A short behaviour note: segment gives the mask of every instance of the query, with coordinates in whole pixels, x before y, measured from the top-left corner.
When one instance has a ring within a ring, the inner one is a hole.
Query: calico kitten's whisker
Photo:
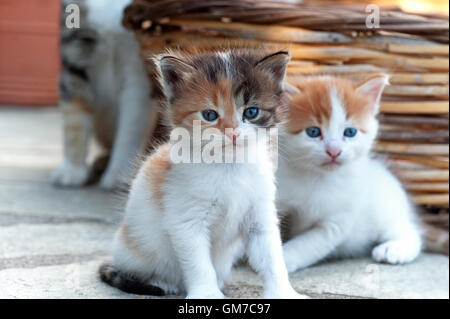
[[[247,253],[249,262],[270,284],[265,287],[265,296],[271,298],[299,298],[298,294],[292,289],[284,263],[275,207],[274,164],[267,136],[258,141],[256,132],[278,125],[281,120],[280,111],[282,104],[278,93],[282,88],[289,57],[287,52],[264,54],[260,52],[232,50],[223,52],[206,52],[194,55],[171,52],[155,58],[162,86],[167,98],[164,114],[174,135],[180,134],[181,141],[172,139],[169,143],[161,145],[153,154],[145,159],[131,186],[124,220],[117,234],[113,251],[115,265],[102,267],[100,272],[104,281],[125,291],[157,294],[186,292],[189,298],[224,298],[219,284],[225,281],[237,257]],[[204,140],[202,135],[209,128],[215,128],[221,142]],[[241,161],[246,152],[255,156],[256,163]],[[175,160],[180,151],[189,157],[187,162]],[[224,138],[232,151],[222,153]],[[240,144],[246,136],[248,143]],[[201,152],[197,153],[197,144]],[[242,85],[242,90],[235,89]]]

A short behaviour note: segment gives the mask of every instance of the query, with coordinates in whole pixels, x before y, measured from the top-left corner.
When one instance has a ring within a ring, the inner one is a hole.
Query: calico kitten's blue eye
[[[249,120],[254,119],[258,116],[259,112],[259,108],[257,107],[249,107],[245,109],[243,114],[244,118],[249,119]]]
[[[357,133],[357,129],[353,128],[346,128],[344,131],[344,136],[349,137],[354,137]]]
[[[320,136],[321,134],[321,130],[317,127],[310,127],[312,128],[307,128],[306,131],[307,135],[313,138],[316,138]]]
[[[218,113],[216,111],[212,110],[204,110],[203,112],[202,110],[202,115],[205,120],[211,122],[215,121],[218,117]]]

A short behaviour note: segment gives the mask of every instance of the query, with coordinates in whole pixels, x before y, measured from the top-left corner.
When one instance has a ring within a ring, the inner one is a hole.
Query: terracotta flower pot
[[[56,104],[58,100],[58,79],[60,66],[59,51],[59,28],[60,0],[0,0],[0,104],[52,105]]]

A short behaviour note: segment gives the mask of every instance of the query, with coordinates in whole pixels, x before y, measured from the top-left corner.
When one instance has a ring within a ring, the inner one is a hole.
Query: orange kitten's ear
[[[285,77],[287,66],[290,60],[289,52],[285,51],[280,51],[269,55],[265,57],[256,63],[256,68],[261,68],[271,73],[274,77],[276,82],[278,82],[280,89],[283,87],[283,82]]]
[[[373,100],[375,109],[374,110],[377,114],[379,107],[379,103],[385,86],[389,84],[389,76],[385,74],[378,74],[372,76],[360,83],[356,87],[356,91],[361,94],[369,97]]]
[[[157,65],[159,65],[162,81],[162,85],[167,98],[171,101],[175,98],[184,84],[184,80],[187,74],[195,71],[195,68],[188,63],[176,57],[172,56],[162,56],[159,58],[157,58]]]

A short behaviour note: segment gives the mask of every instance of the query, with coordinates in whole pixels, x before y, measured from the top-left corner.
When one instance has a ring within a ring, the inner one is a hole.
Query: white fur
[[[267,139],[262,136],[253,142],[243,143],[245,136],[240,135],[236,140],[236,148],[240,150],[235,154],[225,154],[225,158],[234,156],[232,163],[172,163],[162,186],[162,203],[155,203],[151,181],[148,177],[149,172],[145,164],[138,174],[132,185],[124,219],[128,232],[142,251],[139,255],[132,251],[119,231],[116,236],[113,248],[113,265],[119,269],[148,279],[148,283],[162,288],[168,293],[186,293],[188,298],[223,298],[222,288],[236,260],[246,255],[251,266],[264,278],[264,296],[268,298],[301,298],[290,285],[287,271],[283,258],[281,241],[275,204],[275,188],[273,168]],[[246,149],[252,152],[257,152],[257,162],[236,163],[236,157]],[[242,115],[243,105],[235,115],[238,123],[237,131],[257,130],[244,122]],[[232,144],[233,138],[224,133],[225,144],[220,141],[220,146]],[[222,58],[228,61],[228,55],[222,54]],[[197,140],[192,144],[203,144]]]
[[[91,24],[98,30],[104,31],[117,31],[122,32],[124,29],[122,22],[123,12],[126,6],[128,6],[133,0],[88,0],[86,1],[88,8],[88,19]]]
[[[330,88],[329,93],[332,104],[332,112],[330,124],[322,129],[323,139],[308,137],[304,131],[296,135],[285,133],[280,139],[281,154],[279,168],[277,174],[278,189],[277,194],[277,207],[283,215],[289,215],[289,239],[284,246],[284,255],[289,272],[307,267],[327,257],[341,257],[358,256],[368,254],[374,245],[378,245],[372,251],[373,258],[379,262],[386,262],[394,264],[410,262],[417,257],[421,249],[420,231],[414,216],[414,209],[401,185],[382,163],[370,158],[370,148],[376,135],[378,124],[374,116],[366,134],[360,131],[354,138],[343,137],[345,127],[355,127],[351,119],[347,120],[341,100],[334,89]],[[324,149],[331,145],[342,150],[342,155],[337,159],[342,163],[338,166],[322,166],[329,158]]]
[[[163,187],[163,210],[154,202],[151,185],[145,171],[141,170],[134,181],[131,189],[124,221],[133,237],[145,254],[154,253],[153,257],[137,256],[125,245],[119,231],[116,236],[113,249],[113,264],[120,269],[149,279],[149,283],[160,287],[169,293],[187,293],[187,298],[223,298],[221,289],[232,268],[233,263],[244,255],[248,256],[249,263],[263,277],[265,288],[265,298],[300,298],[290,285],[282,254],[282,249],[275,206],[275,187],[271,164],[267,148],[261,147],[258,156],[259,163],[229,164],[172,164]]]

